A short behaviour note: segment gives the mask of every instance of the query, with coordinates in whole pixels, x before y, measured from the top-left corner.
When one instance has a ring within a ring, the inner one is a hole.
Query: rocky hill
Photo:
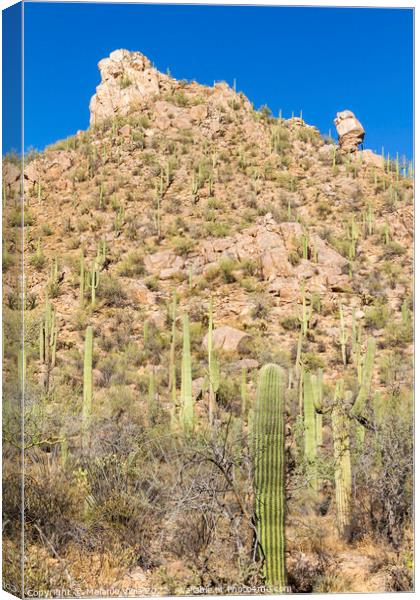
[[[8,573],[12,583],[17,581],[15,558],[19,552],[16,479],[17,425],[13,402],[18,367],[26,373],[27,522],[26,549],[31,568],[27,584],[35,588],[130,588],[162,593],[182,593],[203,587],[258,586],[265,584],[255,544],[251,437],[259,368],[268,363],[281,366],[285,381],[286,447],[286,572],[291,591],[377,591],[411,589],[411,489],[413,186],[411,165],[357,148],[365,132],[351,113],[338,118],[339,146],[301,118],[275,118],[266,106],[256,111],[249,100],[223,82],[210,87],[161,74],[142,53],[118,50],[98,63],[102,79],[90,103],[90,128],[27,158],[24,172],[25,228],[19,220],[19,168],[10,160],[4,167],[4,308],[6,336],[17,335],[21,302],[17,288],[19,236],[23,235],[25,275],[25,362],[16,346],[6,350],[5,470],[10,490],[5,500]],[[339,459],[332,417],[341,386],[345,391],[341,405],[352,416],[362,389],[366,391],[363,413],[348,421],[352,471],[345,531],[340,528]],[[314,403],[321,434],[315,456],[308,455],[308,374],[322,379],[321,408]],[[193,429],[185,432],[188,366],[192,371]],[[88,328],[93,332],[92,382],[86,379],[89,369]],[[369,342],[375,350],[372,371],[368,377]],[[313,464],[317,464],[317,490],[311,482]],[[343,118],[357,122],[343,128]]]

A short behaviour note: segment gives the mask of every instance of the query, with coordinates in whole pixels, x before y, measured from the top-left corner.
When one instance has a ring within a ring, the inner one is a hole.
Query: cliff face
[[[107,58],[102,59],[98,65],[102,80],[90,102],[90,125],[98,124],[106,119],[113,118],[119,115],[126,115],[131,111],[144,105],[146,100],[162,91],[170,86],[171,79],[153,68],[151,62],[145,56],[138,52],[130,52],[126,50],[116,50]]]
[[[41,403],[45,416],[34,440],[52,440],[51,445],[41,444],[26,469],[40,490],[46,483],[38,458],[56,448],[48,484],[63,491],[62,507],[71,536],[54,540],[61,555],[95,586],[120,580],[135,587],[136,578],[164,592],[183,591],[201,581],[243,581],[245,570],[254,583],[260,581],[249,550],[251,531],[234,494],[206,454],[224,449],[212,437],[204,450],[180,435],[168,436],[171,418],[179,412],[182,341],[181,314],[190,315],[192,384],[197,431],[207,436],[209,399],[207,341],[209,298],[213,297],[214,343],[220,365],[220,386],[216,399],[216,428],[221,435],[242,415],[241,463],[231,432],[226,438],[233,454],[223,458],[248,511],[252,512],[252,484],[247,456],[248,414],[243,413],[240,389],[252,408],[256,392],[256,370],[269,361],[280,364],[288,375],[287,407],[288,481],[287,563],[294,589],[304,591],[319,584],[320,573],[331,578],[338,559],[346,577],[344,591],[388,590],[390,576],[385,567],[372,579],[368,569],[376,563],[368,552],[338,541],[334,518],[332,430],[328,415],[324,420],[324,441],[320,458],[327,466],[317,502],[302,500],[305,487],[299,437],[302,373],[323,370],[326,404],[334,402],[334,385],[341,378],[354,400],[360,375],[355,346],[363,356],[369,336],[377,340],[372,389],[386,403],[392,400],[406,416],[411,410],[412,343],[411,338],[412,281],[413,185],[410,168],[353,147],[360,130],[346,129],[341,135],[352,135],[352,148],[337,145],[301,118],[275,119],[266,107],[256,111],[247,98],[222,82],[210,87],[176,80],[156,70],[142,53],[117,50],[99,63],[101,82],[90,102],[91,128],[51,146],[27,162],[24,173],[27,378],[33,404]],[[15,327],[20,303],[15,284],[19,263],[9,258],[17,251],[19,170],[10,163],[5,169],[5,304],[7,327]],[[80,422],[82,399],[84,338],[87,325],[94,331],[92,444],[88,451],[81,449]],[[381,470],[370,465],[375,437],[370,429],[355,468],[356,493],[376,494]],[[57,330],[54,362],[45,360],[38,341],[48,302],[52,304]],[[373,555],[380,553],[368,514],[360,508],[359,525],[368,528]],[[65,439],[70,460],[62,472],[58,440]],[[33,560],[37,561],[38,532],[29,528]],[[12,372],[18,361],[16,352],[6,356],[6,371]],[[315,538],[321,530],[327,546],[318,556]],[[169,362],[175,357],[176,405]],[[90,570],[88,564],[112,564],[112,573],[101,566]],[[177,318],[173,329],[173,294],[177,299]],[[304,318],[308,331],[298,340]],[[372,497],[372,506],[382,506],[379,496]],[[206,506],[202,522],[197,506]]]

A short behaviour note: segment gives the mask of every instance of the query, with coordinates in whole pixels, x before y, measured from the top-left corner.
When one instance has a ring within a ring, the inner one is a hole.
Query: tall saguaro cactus
[[[304,408],[304,448],[306,460],[308,461],[308,466],[309,484],[311,488],[316,490],[318,486],[317,481],[316,454],[317,456],[317,440],[316,423],[314,399],[314,391],[312,385],[311,374],[307,371],[305,371],[303,376]]]
[[[84,256],[82,251],[80,261],[80,274],[79,281],[80,285],[79,296],[80,307],[83,308],[84,306],[85,284],[85,271]]]
[[[39,354],[40,362],[46,366],[45,386],[47,390],[49,386],[49,378],[50,370],[55,366],[56,360],[56,354],[58,331],[58,327],[56,323],[56,315],[53,307],[46,294],[45,305],[45,310],[43,318],[40,324],[39,337]]]
[[[209,424],[213,426],[216,409],[216,395],[220,382],[220,374],[219,365],[213,349],[213,310],[212,299],[210,299],[209,312],[209,320],[207,341],[208,351],[208,368],[209,390]]]
[[[363,422],[366,403],[370,393],[374,364],[376,340],[372,337],[367,339],[367,348],[362,369],[361,368],[360,387],[356,399],[350,412],[350,416],[359,420],[356,426],[356,438],[358,442],[358,448],[361,449],[363,445],[365,436],[365,428]]]
[[[337,525],[340,536],[345,537],[348,535],[351,518],[351,501],[352,483],[351,466],[350,443],[349,429],[350,423],[348,418],[344,411],[342,399],[343,393],[343,381],[339,380],[336,385],[335,396],[335,400],[331,415],[334,450],[335,482],[337,518]]]
[[[90,278],[88,284],[91,289],[91,305],[93,309],[96,304],[96,291],[99,285],[99,270],[96,257],[92,263]]]
[[[350,413],[351,416],[358,417],[362,416],[370,391],[374,365],[375,351],[375,339],[371,337],[367,341],[367,347],[361,378],[361,385],[356,399]]]
[[[190,348],[190,337],[189,318],[187,314],[183,314],[183,346],[181,370],[181,415],[184,431],[191,432],[194,426],[194,413],[192,393],[191,355]]]
[[[83,390],[82,422],[82,445],[85,449],[89,442],[89,433],[91,422],[93,389],[92,378],[93,337],[93,331],[92,326],[88,326],[85,335],[84,358]]]
[[[172,325],[171,342],[169,358],[169,370],[168,387],[168,391],[171,392],[172,399],[176,404],[176,366],[175,361],[176,339],[176,329],[177,307],[177,298],[175,290],[173,293],[172,309],[171,313],[172,321]]]
[[[340,341],[342,361],[345,367],[347,363],[347,348],[348,334],[345,325],[343,309],[340,302],[339,308],[340,326]]]
[[[313,394],[313,400],[315,411],[315,420],[316,440],[317,450],[322,446],[323,442],[323,374],[322,369],[319,369],[317,375],[312,375],[311,379]]]
[[[285,474],[284,380],[282,371],[278,365],[268,364],[260,368],[255,416],[253,420],[254,438],[253,448],[254,462],[255,509],[257,521],[257,528],[261,554],[264,559],[264,572],[266,583],[275,590],[283,591],[286,581],[285,555]]]

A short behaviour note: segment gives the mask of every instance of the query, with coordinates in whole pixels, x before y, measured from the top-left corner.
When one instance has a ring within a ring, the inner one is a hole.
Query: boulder
[[[38,180],[40,176],[37,167],[34,163],[36,162],[34,161],[33,161],[27,165],[24,170],[24,176],[25,180],[26,180],[32,184],[33,184],[38,181]]]
[[[204,377],[200,377],[198,378],[193,380],[192,383],[192,395],[194,400],[198,400],[201,396],[204,390],[205,384],[205,379]]]
[[[365,134],[364,128],[355,116],[350,110],[345,110],[337,113],[334,123],[336,127],[339,138],[339,144],[340,150],[344,153],[352,153],[357,151],[359,145],[363,142]]]
[[[155,126],[159,129],[166,129],[170,127],[173,127],[177,129],[190,129],[193,123],[193,119],[188,109],[179,107],[172,103],[167,101],[160,100],[155,103]]]
[[[334,155],[334,152],[336,148],[335,144],[326,144],[322,146],[321,146],[319,150],[318,151],[318,155],[321,161],[325,163],[332,164],[333,159]]]
[[[208,112],[208,107],[204,104],[200,104],[202,105],[197,105],[190,108],[189,113],[190,111],[190,116],[193,121],[197,123],[201,123],[207,116]]]
[[[17,182],[19,182],[21,175],[21,169],[12,163],[10,162],[5,162],[3,168],[3,180],[5,185],[9,186],[13,186]]]
[[[383,169],[384,165],[384,161],[382,156],[374,153],[372,150],[366,149],[368,150],[363,150],[359,152],[359,157],[361,157],[362,163],[367,165],[377,167],[375,168]]]
[[[282,303],[296,302],[298,298],[300,298],[301,291],[301,287],[298,279],[294,277],[288,278],[277,278],[271,281],[268,286],[268,292],[274,295],[279,297]]]
[[[255,225],[232,237],[208,240],[204,240],[201,245],[201,252],[205,262],[217,263],[221,257],[228,256],[238,260],[249,258],[257,262],[261,265],[263,275],[268,280],[278,277],[292,276],[292,268],[288,261],[288,251],[283,238],[282,231],[269,213],[257,221]]]
[[[146,269],[149,273],[158,275],[160,279],[169,279],[183,268],[184,264],[184,259],[173,252],[173,250],[165,250],[145,256],[144,262]]]
[[[152,67],[150,60],[139,52],[131,52],[122,48],[111,53],[109,57],[101,60],[98,65],[101,76],[101,82],[96,89],[95,95],[90,100],[90,124],[93,125],[117,115],[126,115],[134,108],[143,106],[145,102],[160,91],[162,83],[169,81],[170,77],[161,73]]]
[[[120,128],[119,133],[121,135],[124,137],[130,137],[131,133],[131,127],[129,124],[125,124],[124,126]]]
[[[292,274],[290,263],[288,263],[287,256],[284,247],[274,247],[266,250],[261,253],[261,259],[262,271],[265,279],[270,280],[277,276],[286,277]]]
[[[321,238],[316,234],[311,234],[311,240],[313,244],[316,249],[317,257],[317,264],[322,266],[326,266],[330,268],[334,268],[337,272],[341,273],[341,269],[346,265],[348,261],[340,254],[334,249],[330,246]]]
[[[231,364],[230,367],[232,371],[242,371],[242,369],[250,370],[257,369],[259,365],[258,361],[254,359],[249,358],[245,358]]]
[[[213,330],[213,345],[215,349],[220,349],[220,350],[236,352],[241,350],[245,341],[251,339],[251,335],[227,325],[225,326],[221,326]],[[208,335],[207,333],[202,342],[203,348],[207,350]]]
[[[129,298],[132,303],[144,306],[145,305],[152,305],[156,304],[156,294],[147,288],[147,286],[141,281],[128,279],[125,283],[125,287]]]

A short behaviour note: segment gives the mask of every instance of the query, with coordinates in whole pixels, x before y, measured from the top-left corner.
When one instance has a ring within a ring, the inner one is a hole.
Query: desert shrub
[[[42,452],[31,453],[37,463],[35,467],[31,459],[27,458],[25,482],[25,537],[28,542],[37,542],[43,545],[45,541],[42,536],[49,540],[56,550],[60,550],[71,538],[77,525],[80,504],[77,501],[76,491],[68,477],[58,466],[48,466],[46,459],[42,456]],[[6,533],[13,523],[19,523],[20,504],[21,498],[19,494],[20,484],[16,475],[6,475],[3,500],[3,508],[7,516]]]
[[[148,332],[147,339],[144,345],[144,349],[146,353],[146,358],[154,364],[158,364],[160,362],[162,353],[168,345],[169,341],[169,332],[164,332],[160,331],[154,322],[150,321],[148,325]]]
[[[240,266],[246,275],[252,276],[259,277],[261,273],[261,266],[260,262],[254,259],[250,258],[245,258],[240,261]]]
[[[365,324],[368,328],[375,329],[381,329],[385,327],[388,322],[389,318],[389,310],[386,304],[379,301],[377,301],[374,306],[369,308],[366,312],[365,320]]]
[[[126,305],[127,295],[123,288],[121,283],[116,279],[108,275],[101,275],[97,292],[97,297],[104,301],[105,305],[109,306],[120,307]]]
[[[319,141],[320,141],[320,136],[319,131],[313,128],[307,127],[305,127],[298,130],[297,138],[300,140],[304,142],[308,142],[314,145],[315,144]]]
[[[385,261],[382,265],[381,269],[384,274],[387,278],[389,285],[393,290],[399,282],[401,278],[402,271],[402,267],[398,264],[394,262],[390,261]]]
[[[396,548],[401,544],[405,529],[412,522],[413,480],[413,466],[412,462],[413,440],[412,395],[400,394],[397,389],[395,394],[381,398],[381,408],[377,409],[374,419],[374,433],[366,436],[363,449],[355,466],[355,505],[359,508],[355,513],[355,532],[364,536],[367,527]]]
[[[129,221],[126,225],[125,230],[125,234],[128,240],[133,241],[138,240],[139,226],[138,220],[134,219]]]
[[[139,277],[145,274],[145,270],[143,258],[143,255],[141,251],[134,251],[125,256],[118,266],[118,270],[121,275],[127,277]]]
[[[112,418],[118,418],[123,413],[131,414],[139,412],[136,409],[138,401],[138,394],[126,384],[128,381],[127,373],[125,373],[119,368],[112,378],[113,383],[107,391],[106,400],[109,416]]]
[[[384,257],[387,259],[404,255],[407,251],[405,247],[398,243],[394,241],[390,241],[389,244],[385,246],[384,251]]]
[[[224,237],[229,235],[231,229],[229,224],[225,222],[219,221],[211,221],[206,223],[205,224],[205,229],[206,233],[212,237]]]
[[[89,490],[89,520],[101,527],[106,526],[124,543],[132,546],[143,555],[144,559],[150,555],[149,548],[157,527],[157,517],[162,518],[162,503],[163,483],[160,478],[152,478],[151,468],[145,469],[139,461],[128,460],[128,456],[119,452],[111,454],[107,454],[90,461],[86,466],[87,482]],[[150,451],[149,456],[149,463],[154,470],[157,465],[157,458]]]
[[[2,263],[3,271],[6,272],[15,263],[15,259],[13,255],[9,252],[8,251],[4,245],[2,257]]]
[[[307,352],[302,354],[302,362],[306,367],[309,371],[315,371],[320,368],[325,368],[325,363],[323,359],[318,354],[311,352]]]
[[[300,329],[301,325],[301,323],[299,317],[295,316],[287,316],[281,320],[281,323],[282,327],[288,331],[296,331]]]
[[[36,252],[30,257],[29,261],[30,265],[34,267],[37,271],[41,271],[45,267],[46,261],[45,255],[41,252]]]
[[[219,262],[219,271],[221,275],[224,282],[227,283],[233,283],[236,281],[236,277],[234,273],[235,269],[238,269],[238,263],[234,259],[227,257],[223,257]]]
[[[258,289],[258,285],[259,285],[256,279],[252,277],[243,277],[245,278],[241,278],[240,283],[239,281],[241,287],[246,291],[249,293],[253,293],[254,292]]]
[[[407,372],[407,360],[401,352],[392,352],[382,357],[379,362],[379,374],[381,383],[388,386],[393,386],[399,383],[403,383]]]
[[[195,240],[191,238],[186,236],[181,236],[183,237],[178,237],[173,240],[173,246],[176,253],[177,254],[184,257],[188,256],[189,253],[192,252],[196,244]]]
[[[386,337],[385,341],[386,345],[393,347],[403,346],[412,342],[413,340],[413,326],[411,322],[405,324],[391,320],[387,322],[386,331]]]
[[[227,408],[231,408],[235,403],[239,397],[239,386],[238,382],[231,378],[222,377],[221,379],[219,388],[217,394],[217,402],[226,409]]]
[[[255,319],[267,319],[269,314],[270,309],[273,303],[271,297],[265,294],[257,294],[253,297],[252,301],[251,316]]]

